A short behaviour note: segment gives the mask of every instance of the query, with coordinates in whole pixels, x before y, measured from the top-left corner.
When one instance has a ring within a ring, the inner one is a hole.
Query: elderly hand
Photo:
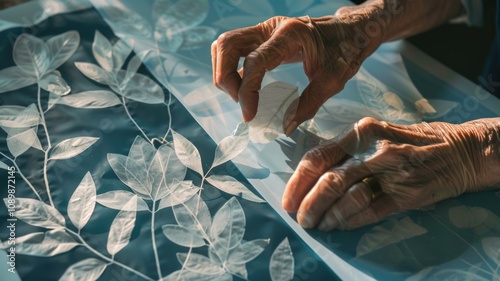
[[[244,121],[250,121],[256,114],[259,90],[266,71],[271,70],[283,63],[303,61],[304,70],[310,82],[300,97],[296,114],[286,118],[285,131],[289,134],[295,130],[300,123],[313,117],[323,103],[330,97],[342,90],[345,84],[358,70],[362,61],[380,45],[381,39],[380,32],[369,37],[363,33],[365,28],[363,23],[368,13],[363,11],[346,15],[342,13],[347,9],[340,9],[335,16],[328,16],[320,18],[311,18],[307,17],[291,18],[280,16],[272,18],[255,26],[235,30],[224,33],[212,44],[212,60],[214,85],[227,92],[235,101],[239,101],[242,109]],[[243,68],[237,71],[239,57],[245,57]]]
[[[283,198],[283,207],[289,212],[298,212],[297,220],[305,228],[316,227],[324,232],[335,228],[351,229],[375,222],[393,212],[419,208],[450,197],[455,197],[465,192],[479,191],[500,183],[500,118],[482,119],[459,125],[444,123],[424,123],[412,125],[399,125],[381,122],[371,118],[363,118],[338,138],[322,145],[306,153],[288,183]],[[371,176],[379,183],[382,193],[378,196],[373,196],[373,192],[362,180]]]

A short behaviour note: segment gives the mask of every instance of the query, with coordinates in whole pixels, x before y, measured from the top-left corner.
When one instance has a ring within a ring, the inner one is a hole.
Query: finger
[[[351,158],[339,167],[333,168],[320,177],[311,190],[309,191],[300,204],[297,215],[297,219],[300,225],[305,228],[311,228],[317,225],[325,213],[331,206],[335,202],[344,195],[349,188],[366,177],[370,176],[373,173],[367,167],[358,160]]]
[[[347,220],[346,225],[346,229],[350,230],[354,229],[370,224],[377,222],[388,215],[395,212],[399,210],[398,206],[392,197],[388,195],[383,195],[374,201],[373,201],[368,208],[361,212],[353,216]]]
[[[346,221],[351,217],[369,207],[372,200],[373,192],[364,182],[357,182],[343,196],[326,211],[318,226],[318,230],[323,231],[329,231],[336,228],[344,229],[346,226]]]

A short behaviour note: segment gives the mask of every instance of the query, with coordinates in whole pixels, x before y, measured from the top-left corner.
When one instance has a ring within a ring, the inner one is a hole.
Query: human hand
[[[347,9],[340,9],[336,15],[319,18],[311,18],[307,16],[298,18],[291,18],[280,16],[272,18],[255,26],[235,30],[224,33],[212,44],[212,56],[213,78],[214,83],[217,87],[226,92],[238,103],[239,100],[245,122],[252,120],[257,110],[259,91],[265,73],[284,63],[303,61],[304,71],[309,80],[309,84],[300,96],[296,113],[285,117],[284,131],[289,135],[303,122],[313,117],[324,102],[329,98],[343,89],[344,85],[358,70],[363,60],[379,46],[381,41],[381,36],[365,37],[361,40],[355,30],[364,30],[364,21],[367,17],[367,12],[343,13]],[[243,68],[237,71],[239,57],[245,57]]]
[[[283,208],[289,212],[297,212],[297,220],[305,228],[316,227],[320,230],[327,231],[338,228],[343,229],[352,229],[378,221],[390,213],[422,207],[447,198],[458,196],[465,192],[472,192],[481,190],[500,184],[500,118],[482,119],[459,125],[444,123],[424,123],[412,125],[400,125],[380,122],[372,118],[363,118],[337,138],[321,145],[305,154],[287,185],[283,197]],[[381,189],[381,196],[374,197],[373,191],[361,180],[371,177],[378,181]]]

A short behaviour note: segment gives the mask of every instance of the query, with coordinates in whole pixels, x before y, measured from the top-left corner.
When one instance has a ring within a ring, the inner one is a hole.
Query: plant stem
[[[156,202],[157,201],[153,200],[152,210],[151,221],[151,235],[153,251],[155,259],[157,270],[159,280],[160,279],[163,277],[160,264],[158,253],[156,246],[155,227],[155,220],[156,206]]]
[[[42,122],[41,122],[45,132],[47,141],[47,152],[51,147],[51,142],[49,134],[47,128],[45,119],[44,112],[42,108],[41,101],[41,88],[38,82],[37,86],[38,86],[37,92],[38,108]]]
[[[168,135],[171,131],[172,123],[172,118],[170,106],[171,105],[172,93],[169,92],[169,100],[167,105],[164,101],[164,103],[167,107],[168,118],[169,118],[168,122],[169,122],[167,131],[164,136],[163,139],[165,142]]]
[[[41,197],[29,180],[26,178],[15,161],[15,160],[11,158],[4,154],[5,153],[0,152],[0,155],[12,162],[16,169],[16,173],[18,173],[21,177],[32,190],[39,200],[43,202],[42,198]]]
[[[122,94],[122,104],[125,110],[127,115],[129,118],[133,123],[139,130],[148,142],[152,143],[151,142],[151,141],[142,129],[136,122],[131,115],[126,104],[126,99]]]
[[[43,171],[44,180],[46,188],[47,195],[51,206],[54,207],[55,207],[54,202],[53,202],[50,190],[47,173],[48,154],[49,150],[47,149],[44,154],[44,158]]]

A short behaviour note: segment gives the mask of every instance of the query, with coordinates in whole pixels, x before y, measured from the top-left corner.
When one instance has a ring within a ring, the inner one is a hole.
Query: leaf
[[[69,95],[62,97],[58,99],[57,103],[77,108],[95,109],[112,107],[121,104],[120,99],[113,93],[109,91],[101,90],[95,90],[91,91],[87,91]]]
[[[47,40],[47,44],[49,52],[50,62],[48,69],[52,70],[56,69],[69,59],[73,55],[77,49],[80,43],[80,37],[78,31],[69,31],[64,33],[54,36]]]
[[[26,151],[31,147],[41,150],[41,145],[38,137],[36,132],[34,128],[32,128],[12,136],[9,135],[7,138],[7,147],[11,153],[15,158],[22,154]]]
[[[109,73],[100,67],[94,64],[82,62],[75,62],[75,66],[87,77],[99,83],[109,85],[113,84],[113,80]]]
[[[240,122],[237,127],[231,136],[226,137],[220,141],[216,148],[215,153],[214,159],[211,167],[215,167],[224,163],[231,160],[238,155],[247,147],[249,139],[248,134],[248,123]]]
[[[206,18],[208,14],[209,6],[209,0],[185,0],[183,1],[179,1],[174,4],[163,13],[158,19],[156,23],[156,30],[160,27],[166,30],[167,35],[169,33],[175,34],[176,33],[181,33],[194,27],[202,23]]]
[[[245,264],[250,261],[254,259],[263,252],[265,248],[269,243],[269,239],[257,239],[251,241],[242,243],[237,247],[230,251],[229,254],[228,261],[231,263],[241,264]]]
[[[293,0],[286,0],[285,2],[288,9],[289,16],[290,15],[292,15],[301,11],[302,11],[310,6],[315,1],[313,0],[303,0],[299,1]],[[334,12],[330,13],[333,14],[333,13]]]
[[[106,269],[107,265],[104,261],[93,258],[88,258],[69,266],[59,280],[60,281],[75,281],[79,280],[92,281],[97,280],[101,276],[105,269]]]
[[[218,32],[213,28],[208,26],[199,26],[188,30],[183,33],[183,39],[181,47],[182,49],[187,50],[203,47],[205,45],[211,44]]]
[[[142,16],[135,12],[127,9],[121,8],[123,6],[101,6],[102,10],[106,13],[106,19],[112,22],[113,29],[117,33],[121,33],[126,34],[132,36],[136,36],[150,38],[152,37],[152,27]]]
[[[295,110],[294,108],[288,108],[291,106],[296,106],[297,104],[292,102],[298,98],[298,88],[292,85],[282,82],[277,81],[269,84],[260,90],[257,112],[253,120],[249,122],[249,132],[250,140],[256,143],[267,143],[277,138],[280,134],[284,133],[283,125],[284,121],[284,115],[288,110],[292,115]]]
[[[473,228],[478,226],[484,223],[488,217],[488,210],[480,207],[456,206],[458,207],[451,207],[448,211],[449,218],[453,225],[459,228]]]
[[[57,71],[53,71],[47,74],[46,74],[40,79],[39,84],[41,88],[51,93],[55,94],[59,96],[64,96],[70,93],[71,89],[64,79],[62,78],[60,73]]]
[[[220,275],[206,275],[202,273],[199,273],[187,270],[178,270],[174,272],[173,272],[167,276],[161,279],[160,281],[177,281],[181,280],[204,281],[232,281],[233,279],[231,274],[227,273],[223,273]]]
[[[481,240],[481,241],[483,248],[484,251],[489,258],[497,264],[497,267],[500,267],[500,238],[498,237],[487,237]]]
[[[222,191],[233,195],[240,196],[245,199],[251,201],[259,203],[264,203],[265,201],[254,194],[244,185],[240,182],[234,178],[228,175],[212,175],[206,178],[209,183],[217,188]]]
[[[362,236],[358,243],[356,250],[356,257],[362,256],[383,248],[389,245],[398,243],[401,241],[427,233],[427,230],[421,226],[413,222],[408,216],[399,221],[394,219],[390,220],[383,224],[374,227],[367,233]]]
[[[157,151],[151,162],[147,171],[148,177],[150,181],[150,193],[151,197],[154,201],[162,199],[170,193],[172,189],[176,187],[185,177],[187,169],[177,157],[175,151],[167,145],[162,145]]]
[[[131,158],[127,157],[123,155],[109,153],[107,156],[108,161],[111,167],[115,173],[122,182],[129,187],[138,195],[144,198],[149,198],[149,191],[147,175],[146,176],[145,169],[141,164],[141,163]]]
[[[428,100],[422,99],[415,102],[415,106],[416,106],[418,111],[424,114],[426,120],[433,120],[441,118],[457,107],[459,103],[451,101],[444,100],[438,99],[432,99]],[[427,108],[426,103],[428,104],[430,108]]]
[[[31,104],[27,107],[16,106],[8,105],[4,106],[0,106],[0,126],[4,127],[15,128],[27,128],[39,125],[40,123],[40,117],[37,108],[35,104]]]
[[[234,6],[239,10],[250,15],[271,17],[275,15],[275,13],[273,7],[268,1],[269,0],[257,0],[251,1],[239,0]]]
[[[42,202],[41,201],[29,198],[16,198],[15,203],[16,217],[29,224],[35,226],[51,229],[57,229],[65,227],[65,221],[64,217],[60,214],[58,210],[53,207]],[[5,197],[4,201],[7,207],[9,206],[8,198],[7,200]]]
[[[77,138],[72,138],[62,141],[55,146],[50,149],[49,154],[49,160],[58,160],[71,158],[80,154],[83,152],[96,142],[100,138],[96,137],[75,137]]]
[[[127,98],[140,102],[148,104],[159,104],[164,102],[164,93],[161,87],[155,82],[150,78],[142,74],[136,73],[127,82],[127,83],[122,85],[124,89],[121,94]],[[126,76],[126,71],[120,70],[119,74],[121,78]]]
[[[112,222],[108,236],[107,249],[110,254],[114,255],[124,248],[130,241],[131,236],[133,229],[135,225],[136,217],[136,211],[125,211],[128,210],[133,209],[134,206],[137,206],[137,201],[135,197],[132,197],[124,206],[122,210],[120,211]]]
[[[237,275],[237,276],[246,280],[247,280],[248,276],[248,273],[245,264],[237,264],[229,262],[225,264],[226,270],[230,272],[232,274]]]
[[[157,23],[155,22],[164,14],[165,14],[167,10],[173,6],[174,2],[171,0],[155,0],[153,4],[152,13],[153,22]]]
[[[49,52],[47,44],[40,39],[29,34],[23,33],[17,38],[13,48],[13,59],[17,66],[27,73],[35,76],[38,78],[42,77],[48,69],[50,64],[49,56]]]
[[[0,93],[2,93],[16,90],[36,83],[37,79],[35,75],[31,75],[25,72],[20,68],[16,66],[13,66],[0,70]]]
[[[224,29],[225,30],[229,30],[241,28],[246,27],[253,26],[259,23],[266,21],[270,17],[260,15],[256,16],[245,16],[237,15],[239,16],[234,16],[224,17],[220,20],[213,23],[213,25]]]
[[[112,46],[108,39],[103,36],[100,32],[96,30],[92,46],[92,50],[94,57],[102,68],[110,73],[114,68],[112,53]]]
[[[197,148],[187,139],[183,136],[172,130],[172,133],[175,151],[179,160],[187,167],[201,175],[204,175],[202,166],[201,161],[201,157]]]
[[[403,103],[403,102],[398,95],[392,92],[385,92],[384,94],[383,92],[383,97],[387,104],[398,110],[403,110],[405,107]]]
[[[133,56],[131,60],[129,62],[127,66],[126,73],[124,80],[124,83],[128,83],[129,82],[131,77],[133,77],[137,72],[142,63],[140,58],[138,57],[140,56]]]
[[[198,197],[194,197],[184,203],[173,206],[173,211],[176,221],[179,225],[192,230],[200,232],[201,231],[208,233],[212,223],[212,219],[210,213],[206,204],[203,200],[198,200]]]
[[[269,266],[271,280],[276,281],[283,281],[292,280],[294,276],[294,260],[292,250],[289,243],[288,238],[285,238],[277,247],[272,254]]]
[[[215,263],[205,256],[199,254],[193,253],[189,255],[182,253],[177,253],[177,258],[180,263],[184,265],[184,268],[190,271],[207,275],[220,275],[224,273],[224,269]]]
[[[0,169],[3,169],[8,170],[9,168],[9,166],[5,163],[2,161],[0,161]]]
[[[245,215],[238,200],[234,197],[233,197],[225,203],[217,212],[214,216],[212,226],[210,230],[210,234],[214,247],[222,261],[226,261],[230,250],[236,247],[241,241],[244,235],[246,222]]]
[[[181,246],[188,247],[200,247],[206,245],[206,244],[203,238],[200,234],[182,226],[177,225],[167,224],[162,227],[164,235],[170,240],[175,243]]]
[[[125,41],[121,40],[117,40],[113,46],[112,47],[112,56],[114,69],[121,69],[124,63],[130,54],[132,50],[132,49]]]
[[[96,187],[91,175],[90,172],[87,172],[81,182],[72,195],[69,201],[67,209],[68,216],[73,224],[79,229],[82,229],[86,225],[90,218],[94,210],[96,201]]]
[[[158,208],[158,210],[176,205],[181,204],[185,202],[194,196],[200,189],[193,185],[191,181],[183,181],[174,187],[170,194],[165,197],[161,199]]]
[[[148,211],[149,208],[146,202],[135,194],[131,192],[122,190],[118,190],[114,191],[110,191],[102,194],[97,195],[97,203],[112,209],[118,210],[131,211]],[[127,205],[126,203],[133,199],[137,201],[137,206]],[[124,208],[127,207],[127,209]]]
[[[51,231],[31,233],[22,237],[16,238],[15,242],[16,254],[31,255],[31,256],[48,257],[53,256],[70,251],[70,250],[79,245],[68,233],[61,229],[49,230]]]

